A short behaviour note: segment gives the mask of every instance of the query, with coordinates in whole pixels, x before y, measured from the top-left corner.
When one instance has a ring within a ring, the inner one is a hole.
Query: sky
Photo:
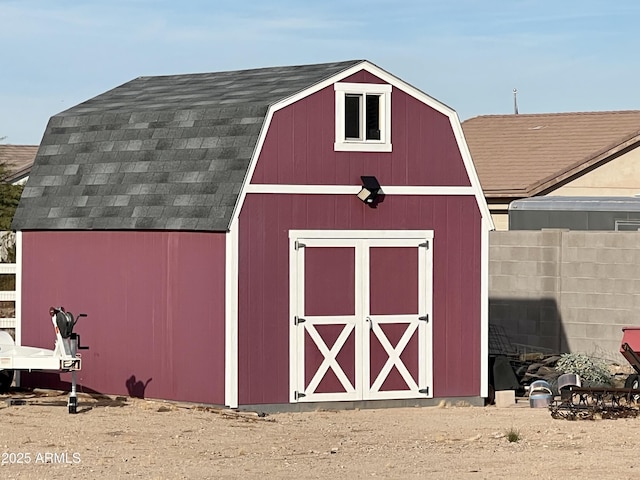
[[[456,110],[461,121],[480,115],[514,113],[513,88],[517,88],[519,113],[536,113],[640,109],[640,96],[638,90],[640,37],[637,33],[640,3],[635,0],[602,1],[588,0],[321,0],[247,0],[241,1],[191,0],[0,0],[0,137],[3,144],[39,144],[49,117],[139,76],[192,73],[366,59]]]

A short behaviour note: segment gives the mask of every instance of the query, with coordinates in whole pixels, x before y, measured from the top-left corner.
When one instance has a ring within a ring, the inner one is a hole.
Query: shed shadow
[[[554,298],[511,298],[489,297],[489,368],[488,372],[489,392],[487,404],[493,403],[495,390],[514,390],[517,395],[525,395],[524,386],[528,382],[526,379],[530,363],[547,358],[558,358],[557,355],[568,351],[568,343],[557,302]]]
[[[569,351],[567,337],[565,332],[557,302],[555,298],[511,298],[489,297],[489,354],[493,355],[521,353],[565,353]]]
[[[135,375],[131,375],[126,381],[125,383],[128,393],[130,397],[144,399],[145,397],[145,392],[148,385],[152,380],[151,376],[144,382],[137,380]]]
[[[71,382],[62,379],[60,372],[51,372],[39,371],[27,372],[21,372],[21,387],[27,389],[38,389],[61,390],[70,393],[72,386]],[[79,382],[77,384],[77,392],[87,394],[95,398],[108,397],[102,392],[98,391]],[[68,373],[63,374],[68,376]]]
[[[72,386],[71,382],[62,380],[59,372],[21,372],[21,386],[10,388],[7,394],[12,403],[34,406],[67,407]],[[127,405],[126,397],[108,395],[79,383],[77,384],[78,406],[76,413],[81,414],[98,407],[123,407]]]

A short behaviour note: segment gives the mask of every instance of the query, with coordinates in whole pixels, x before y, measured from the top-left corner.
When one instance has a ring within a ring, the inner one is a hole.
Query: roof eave
[[[606,147],[593,155],[579,161],[555,174],[547,177],[527,187],[527,196],[534,196],[558,186],[588,170],[612,160],[626,150],[637,147],[640,142],[640,132],[636,132],[626,138],[623,141],[612,146]]]
[[[512,199],[515,198],[521,198],[529,196],[527,190],[523,189],[500,189],[498,190],[484,190],[484,194],[487,199],[492,199],[492,200],[504,198]]]
[[[31,170],[32,166],[32,164],[31,164],[7,176],[4,180],[5,183],[14,183],[24,179],[24,178],[28,176]]]

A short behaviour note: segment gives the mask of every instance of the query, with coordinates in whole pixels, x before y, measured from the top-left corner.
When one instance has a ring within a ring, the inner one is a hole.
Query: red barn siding
[[[386,82],[373,74],[365,70],[361,70],[357,72],[341,81],[347,83],[363,83],[382,84],[386,83]]]
[[[83,368],[78,377],[83,388],[111,394],[130,394],[127,383],[134,375],[136,381],[147,382],[145,397],[224,404],[224,300],[225,234],[168,232],[27,232],[23,232],[22,329],[22,344],[52,348],[53,332],[47,313],[51,305],[62,305],[74,313],[87,313],[89,317],[79,321],[76,330],[91,350],[83,351]],[[140,395],[142,384],[138,384],[136,393]]]
[[[356,310],[355,301],[355,249],[351,247],[329,247],[309,249],[305,256],[305,277],[304,281],[305,291],[305,315],[317,316],[348,315],[354,315]]]
[[[334,88],[330,86],[274,113],[251,183],[268,184],[291,184],[346,185],[360,184],[360,175],[375,175],[383,186],[423,185],[428,186],[469,186],[470,182],[448,117],[396,88],[392,91],[392,152],[334,152],[335,130],[335,107]]]
[[[416,248],[400,247],[374,247],[369,252],[371,265],[370,276],[370,313],[374,315],[419,314],[418,284],[418,252]]]
[[[289,403],[289,229],[434,229],[433,341],[434,396],[478,396],[480,392],[480,268],[481,216],[474,196],[387,196],[377,209],[368,208],[353,195],[302,195],[248,194],[240,216],[239,263],[239,404]]]

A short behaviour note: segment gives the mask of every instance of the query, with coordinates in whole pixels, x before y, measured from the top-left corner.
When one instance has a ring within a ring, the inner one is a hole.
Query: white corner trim
[[[15,328],[15,339],[16,345],[21,346],[22,344],[22,279],[23,257],[23,244],[22,231],[16,231],[16,255],[15,300],[15,317],[16,321]]]
[[[237,408],[238,404],[238,256],[238,249],[239,229],[237,220],[233,220],[230,231],[226,234],[225,255],[225,362],[224,366],[225,378],[225,405],[231,408]]]
[[[481,274],[480,303],[481,301],[480,324],[480,396],[484,398],[488,397],[488,381],[489,375],[488,368],[489,348],[488,350],[489,336],[489,236],[489,232],[492,228],[491,218],[482,218],[483,226],[481,233]]]
[[[356,195],[363,186],[345,185],[312,185],[268,184],[251,184],[246,186],[245,193],[273,194],[313,194],[336,195]],[[385,186],[383,185],[380,192],[385,195],[448,195],[475,196],[476,192],[473,187],[465,186]]]
[[[15,295],[15,344],[18,346],[22,346],[22,280],[23,256],[23,231],[16,231],[16,250]],[[15,385],[19,387],[21,386],[21,378],[20,371],[16,369],[14,379]]]

